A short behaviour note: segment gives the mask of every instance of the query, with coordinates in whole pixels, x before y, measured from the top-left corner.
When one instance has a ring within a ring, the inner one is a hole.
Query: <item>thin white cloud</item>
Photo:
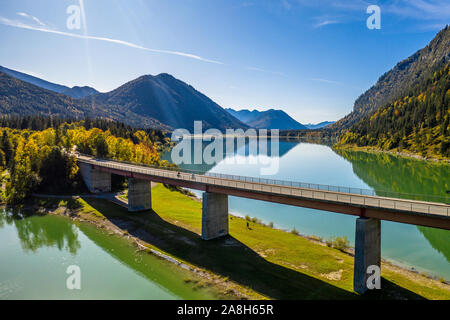
[[[157,53],[173,55],[180,56],[201,61],[210,63],[219,64],[224,64],[218,61],[204,58],[200,56],[188,53],[177,51],[158,49],[149,48],[129,42],[117,39],[113,39],[111,38],[94,36],[78,34],[51,29],[41,26],[34,26],[23,23],[19,21],[11,20],[0,16],[0,24],[18,28],[49,33],[55,34],[68,37],[83,39],[93,40],[106,42],[113,43],[133,48],[147,51]]]
[[[312,18],[312,27],[317,29],[318,28],[324,27],[328,25],[339,24],[341,24],[349,21],[349,17],[346,15],[344,15],[336,13],[331,14],[329,13],[330,14],[325,14],[313,17]]]
[[[364,0],[356,0],[352,1],[344,0],[325,0],[320,4],[329,6],[338,10],[349,11],[359,11],[363,10],[372,4],[378,4],[381,9],[381,13],[387,13],[406,18],[410,18],[418,20],[432,20],[436,19],[449,21],[450,17],[450,2],[447,0],[404,0],[388,1],[376,3]],[[300,2],[305,3],[301,0],[297,0]]]
[[[429,1],[421,0],[401,0],[396,2],[395,2],[381,6],[382,10],[385,9],[389,13],[397,15],[406,18],[411,18],[419,20],[436,20],[434,19],[449,21],[450,19],[450,2],[447,0],[427,0]]]
[[[325,79],[319,78],[310,78],[309,80],[320,82],[335,84],[338,84],[343,85],[343,83],[341,82],[336,81],[332,80]]]
[[[318,28],[328,25],[341,23],[339,21],[335,20],[324,20],[319,22],[314,25],[314,28]]]
[[[42,27],[46,27],[46,24],[44,23],[36,17],[23,12],[17,12],[17,15],[30,19],[34,21],[39,25]]]
[[[301,7],[313,8],[316,9],[327,8],[328,18],[322,19],[318,19],[313,23],[313,27],[321,27],[329,24],[337,20],[332,17],[340,17],[339,23],[348,23],[366,17],[365,12],[366,8],[372,4],[377,4],[380,6],[382,15],[386,14],[395,16],[396,18],[411,19],[421,22],[427,22],[427,27],[435,24],[437,28],[442,25],[447,24],[450,19],[450,1],[446,0],[411,0],[379,1],[357,0],[350,1],[346,0],[324,0],[320,1],[302,0],[296,0],[296,4]]]
[[[273,74],[281,76],[285,76],[286,75],[281,72],[272,71],[260,68],[252,67],[246,67],[246,69],[252,71],[256,71],[266,73]]]
[[[308,78],[308,80],[313,81],[325,83],[338,85],[354,89],[359,90],[363,89],[358,87],[357,87],[345,84],[345,83],[333,80],[326,79],[322,78]]]

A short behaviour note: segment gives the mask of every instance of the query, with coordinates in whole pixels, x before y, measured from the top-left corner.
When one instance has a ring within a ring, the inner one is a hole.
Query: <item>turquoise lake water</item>
[[[376,190],[427,195],[419,199],[432,200],[431,196],[444,197],[446,202],[450,202],[446,189],[450,191],[450,165],[437,164],[408,158],[396,157],[388,154],[347,151],[336,152],[327,145],[289,141],[280,141],[278,158],[275,154],[270,157],[249,151],[248,146],[236,149],[231,153],[227,154],[225,159],[215,165],[201,164],[180,164],[181,168],[205,172],[220,173],[339,186]],[[382,257],[408,267],[450,280],[450,231],[391,222],[382,221]],[[319,236],[325,238],[345,236],[354,244],[355,217],[341,214],[229,196],[229,209],[235,215],[257,217],[266,222],[273,222],[276,227],[289,230],[295,228],[303,234]],[[268,176],[261,175],[261,167],[268,167],[267,159],[278,162],[280,168],[276,174]],[[170,161],[170,151],[163,156]],[[201,197],[201,191],[192,191]],[[232,164],[226,163],[233,160]]]
[[[192,278],[191,274],[177,266],[147,253],[139,252],[126,240],[110,235],[94,226],[86,224],[77,225],[67,218],[49,215],[22,218],[0,208],[0,300],[9,299],[161,299],[169,300],[176,299],[214,299],[214,294],[186,283],[183,279]],[[77,265],[80,269],[81,288],[72,290],[67,289],[66,281],[70,275],[65,272],[70,265]]]

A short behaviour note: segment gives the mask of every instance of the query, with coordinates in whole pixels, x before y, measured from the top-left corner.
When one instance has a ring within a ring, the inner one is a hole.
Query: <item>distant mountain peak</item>
[[[306,127],[291,117],[285,112],[282,110],[272,108],[268,110],[264,111],[259,111],[255,109],[251,111],[247,109],[237,111],[231,108],[225,109],[232,115],[237,118],[251,127],[258,129],[271,129],[290,130],[294,130],[307,129]]]
[[[155,76],[151,75],[144,75],[128,82],[112,91],[105,93],[96,95],[92,101],[93,105],[98,104],[119,106],[123,113],[128,114],[136,114],[157,120],[166,125],[174,129],[179,128],[185,128],[192,132],[195,121],[202,121],[205,129],[212,128],[216,128],[220,130],[224,130],[228,128],[247,128],[247,125],[232,116],[224,110],[217,104],[209,98],[191,86],[167,73],[162,73]]]
[[[324,121],[316,124],[310,123],[304,125],[309,129],[313,130],[316,129],[320,129],[328,126],[336,122],[334,121]]]

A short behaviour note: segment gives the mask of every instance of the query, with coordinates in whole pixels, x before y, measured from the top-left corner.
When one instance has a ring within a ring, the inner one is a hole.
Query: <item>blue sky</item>
[[[0,51],[0,65],[34,75],[64,85],[90,85],[101,91],[109,91],[143,74],[169,73],[193,86],[224,107],[266,110],[270,108],[281,108],[302,123],[337,120],[352,110],[354,100],[395,64],[426,45],[450,20],[450,2],[446,0],[405,0],[383,1],[337,0],[177,0],[39,0],[2,0],[0,7],[0,36],[3,45]],[[81,30],[69,30],[65,24],[69,16],[66,12],[69,5],[78,5],[83,9]],[[381,8],[381,30],[369,30],[366,25],[366,9],[373,3]]]

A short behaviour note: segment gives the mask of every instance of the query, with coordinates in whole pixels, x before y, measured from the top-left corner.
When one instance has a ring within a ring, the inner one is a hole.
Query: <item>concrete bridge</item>
[[[89,190],[94,193],[107,192],[111,190],[111,173],[128,177],[129,188],[128,193],[128,211],[141,211],[151,209],[151,181],[203,191],[202,222],[202,238],[208,240],[220,237],[228,234],[228,195],[334,212],[358,217],[356,221],[354,277],[354,291],[364,293],[367,289],[366,283],[369,276],[366,269],[372,265],[381,266],[381,220],[385,220],[450,230],[450,208],[449,204],[357,194],[351,193],[307,188],[298,183],[286,182],[269,183],[263,179],[216,174],[212,175],[197,174],[160,168],[149,167],[102,159],[97,159],[85,156],[77,156],[79,169]]]

